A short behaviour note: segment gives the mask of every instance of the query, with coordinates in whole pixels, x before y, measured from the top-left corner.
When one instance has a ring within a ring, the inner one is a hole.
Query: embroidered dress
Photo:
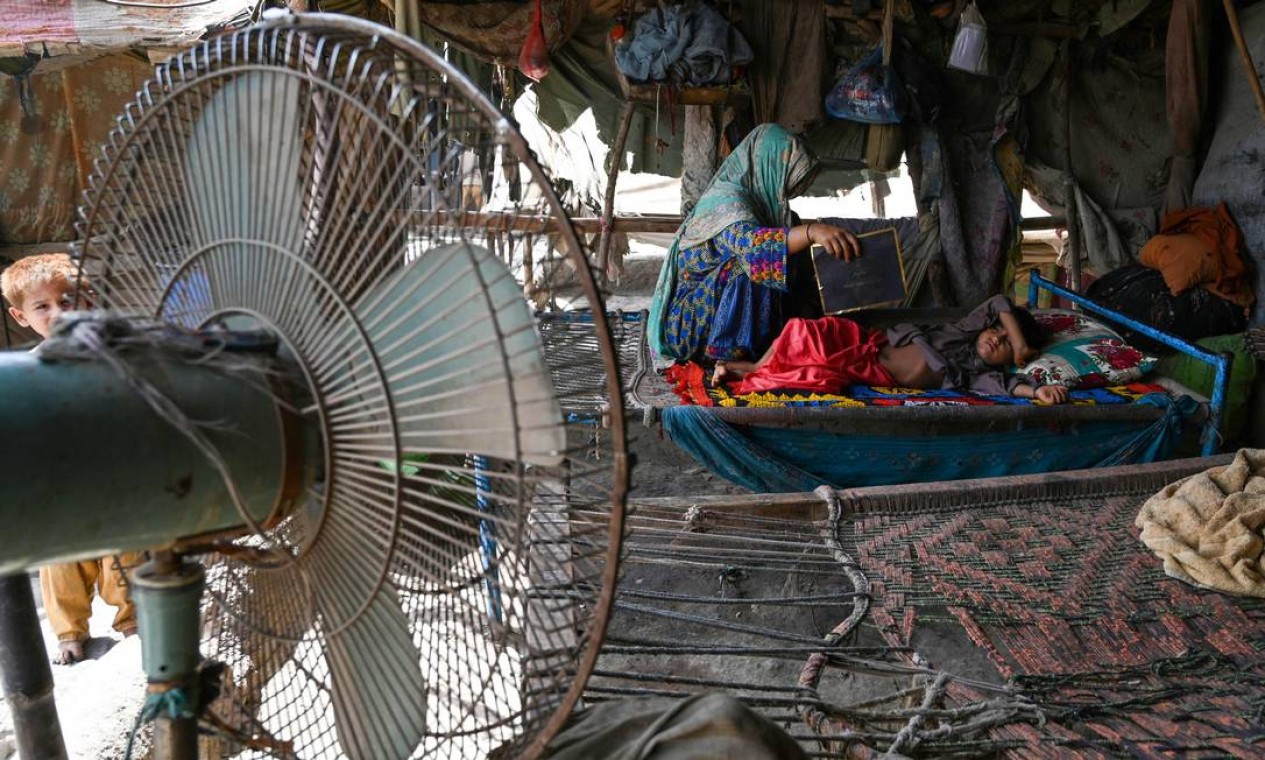
[[[769,345],[776,337],[776,327],[782,323],[780,298],[787,289],[787,234],[784,228],[759,227],[748,222],[736,222],[713,239],[679,252],[677,289],[664,323],[666,342],[670,355],[689,357],[705,356],[712,359],[749,358],[760,347]]]
[[[787,290],[787,234],[795,219],[788,200],[806,190],[819,166],[803,142],[775,123],[757,126],[728,156],[690,214],[685,219],[664,261],[652,301],[648,337],[652,348],[661,357],[680,359],[729,359],[758,357],[782,329],[781,295]]]

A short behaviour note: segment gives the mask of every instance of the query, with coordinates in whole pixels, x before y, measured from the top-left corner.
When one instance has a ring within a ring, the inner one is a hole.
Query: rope
[[[594,701],[631,696],[681,697],[701,688],[726,690],[788,729],[804,747],[815,746],[826,756],[842,756],[863,746],[879,755],[956,758],[985,755],[1030,746],[1027,739],[1012,738],[1014,724],[1042,724],[1049,709],[1006,685],[981,681],[936,668],[908,647],[851,646],[847,640],[864,625],[872,602],[869,582],[848,550],[840,525],[852,519],[833,490],[817,494],[828,504],[828,518],[817,522],[734,512],[702,504],[675,507],[639,507],[629,525],[624,584],[616,598],[616,616],[585,694]],[[819,684],[826,674],[838,671],[849,677],[920,681],[912,690],[901,684],[883,697],[841,705],[832,684]],[[837,615],[838,625],[816,623],[817,610]],[[700,664],[684,672],[675,665],[685,656]],[[749,593],[735,596],[736,581]],[[807,684],[795,676],[810,670]],[[750,675],[764,672],[767,683]]]
[[[188,719],[196,717],[190,698],[182,688],[177,687],[165,690],[149,692],[138,714],[130,733],[123,760],[131,760],[135,741],[142,725],[149,723],[160,717],[166,717],[171,720]]]
[[[709,514],[700,506],[696,504],[689,507],[683,518],[685,523],[682,530],[688,532],[706,532],[706,520]]]

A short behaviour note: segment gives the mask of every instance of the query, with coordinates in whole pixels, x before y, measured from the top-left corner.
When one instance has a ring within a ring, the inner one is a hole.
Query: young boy
[[[1028,311],[1013,306],[1005,296],[991,298],[955,324],[933,327],[902,324],[884,331],[870,331],[848,319],[831,317],[815,320],[792,319],[759,362],[717,362],[713,382],[741,379],[732,390],[740,394],[776,389],[791,389],[835,393],[852,383],[889,387],[948,388],[990,395],[1006,394],[1050,404],[1064,403],[1069,395],[1063,386],[1033,386],[1023,376],[1004,374],[1005,367],[1025,364],[1035,356],[1047,337]]]
[[[94,588],[106,602],[118,609],[112,626],[126,637],[137,632],[135,611],[119,566],[129,567],[139,563],[139,556],[126,554],[122,556],[41,567],[39,571],[42,598],[52,628],[59,641],[59,651],[52,661],[56,664],[72,664],[83,659]],[[21,259],[0,273],[0,291],[10,306],[9,313],[18,324],[33,330],[43,338],[47,338],[57,317],[76,306],[77,294],[76,283],[80,281],[77,267],[66,254],[43,254]]]

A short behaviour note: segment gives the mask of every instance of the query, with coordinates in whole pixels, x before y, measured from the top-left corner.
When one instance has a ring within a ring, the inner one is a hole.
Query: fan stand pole
[[[0,576],[0,679],[3,683],[3,696],[10,706],[19,757],[65,760],[67,755],[54,700],[54,683],[39,624],[30,578],[25,572]]]
[[[484,576],[483,585],[486,596],[486,607],[491,623],[495,628],[503,622],[501,592],[498,569],[496,523],[488,519],[480,518],[479,523],[480,552]],[[476,503],[478,511],[482,514],[491,512],[490,483],[487,473],[488,462],[486,457],[476,455],[472,457],[474,467],[476,491]]]
[[[196,760],[198,748],[197,717],[199,702],[197,671],[199,663],[200,618],[199,609],[205,574],[202,565],[186,561],[170,552],[156,552],[152,560],[133,571],[130,581],[137,611],[142,647],[142,664],[148,680],[147,696],[141,717],[155,720],[153,759],[158,760]]]

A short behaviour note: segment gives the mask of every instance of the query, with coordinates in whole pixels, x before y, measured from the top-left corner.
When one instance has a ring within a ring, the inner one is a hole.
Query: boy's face
[[[1008,367],[1014,362],[1014,352],[1004,328],[1000,324],[985,329],[978,334],[975,344],[977,354],[988,365],[998,367]]]
[[[65,311],[69,311],[75,306],[76,290],[69,281],[60,278],[53,281],[42,283],[30,288],[24,295],[22,302],[22,308],[10,307],[9,314],[22,326],[33,330],[43,338],[50,336],[53,321]]]

